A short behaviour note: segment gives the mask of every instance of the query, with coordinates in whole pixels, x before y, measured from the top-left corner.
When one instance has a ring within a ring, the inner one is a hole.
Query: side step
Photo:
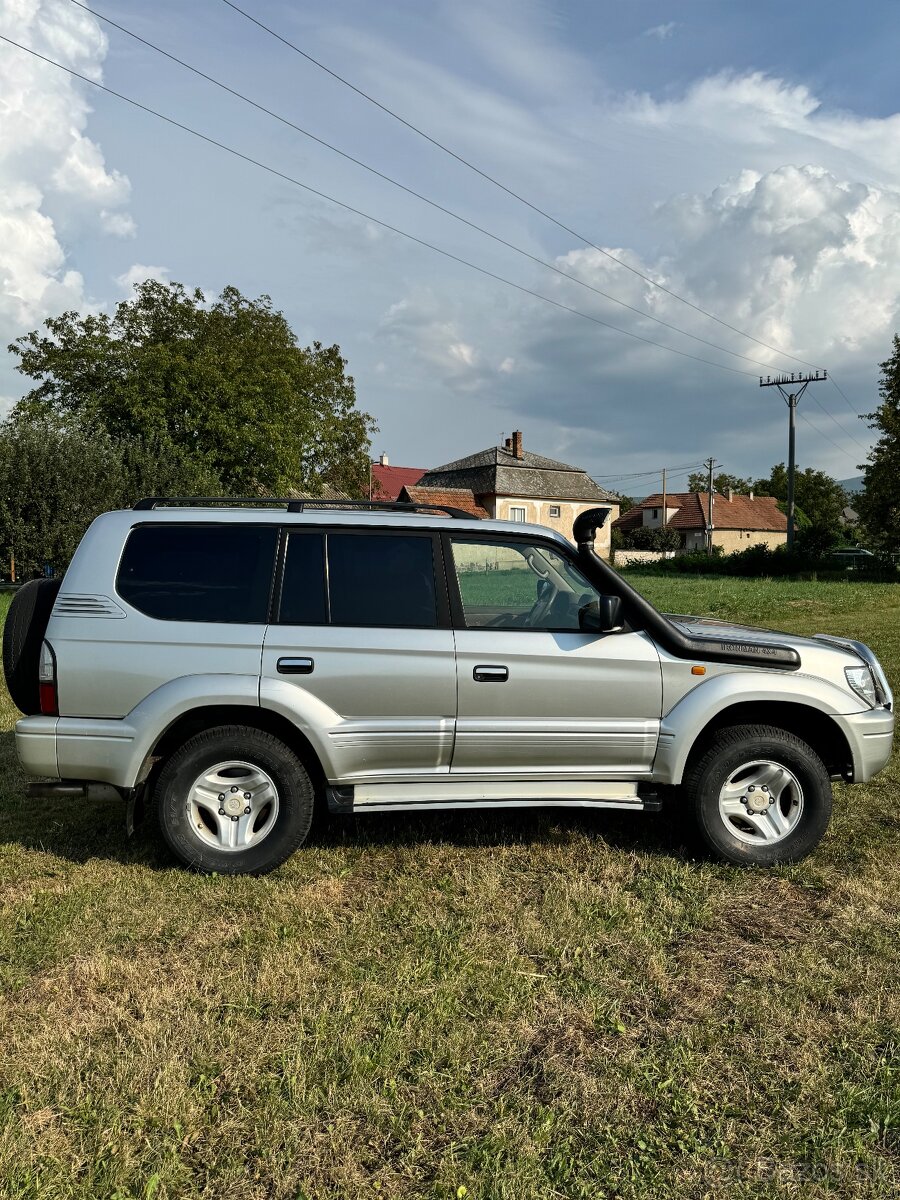
[[[412,783],[382,783],[326,788],[329,811],[348,814],[369,811],[398,811],[517,807],[589,807],[627,809],[638,811],[659,811],[661,803],[655,793],[638,794],[638,784],[618,781],[489,782],[485,783],[447,782]]]

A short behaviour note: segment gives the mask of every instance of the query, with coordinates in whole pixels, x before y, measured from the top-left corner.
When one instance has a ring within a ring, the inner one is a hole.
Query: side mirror
[[[602,595],[596,600],[592,601],[581,608],[579,612],[579,625],[582,632],[609,633],[621,630],[624,626],[624,613],[621,598],[613,595]]]

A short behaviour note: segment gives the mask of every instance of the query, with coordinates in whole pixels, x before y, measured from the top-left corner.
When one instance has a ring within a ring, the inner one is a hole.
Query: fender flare
[[[779,677],[776,691],[767,677],[735,672],[711,678],[685,695],[664,717],[661,723],[656,757],[654,763],[654,779],[665,784],[680,784],[690,754],[703,730],[732,706],[749,703],[795,704],[798,708],[812,709],[830,719],[846,716],[849,698],[839,687],[819,678],[813,680],[805,674],[793,674]]]

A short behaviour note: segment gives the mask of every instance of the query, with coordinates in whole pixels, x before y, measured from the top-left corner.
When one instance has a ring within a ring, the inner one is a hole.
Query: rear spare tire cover
[[[61,578],[33,580],[23,585],[14,596],[5,621],[3,633],[3,665],[7,688],[14,703],[26,715],[40,713],[38,672],[40,650],[51,611],[62,582]]]

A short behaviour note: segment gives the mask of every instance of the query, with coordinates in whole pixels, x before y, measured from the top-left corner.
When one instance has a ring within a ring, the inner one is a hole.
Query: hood
[[[789,645],[798,649],[805,648],[812,650],[821,649],[822,643],[812,637],[728,622],[710,618],[677,614],[665,614],[666,618],[690,636],[711,636],[748,643]]]

